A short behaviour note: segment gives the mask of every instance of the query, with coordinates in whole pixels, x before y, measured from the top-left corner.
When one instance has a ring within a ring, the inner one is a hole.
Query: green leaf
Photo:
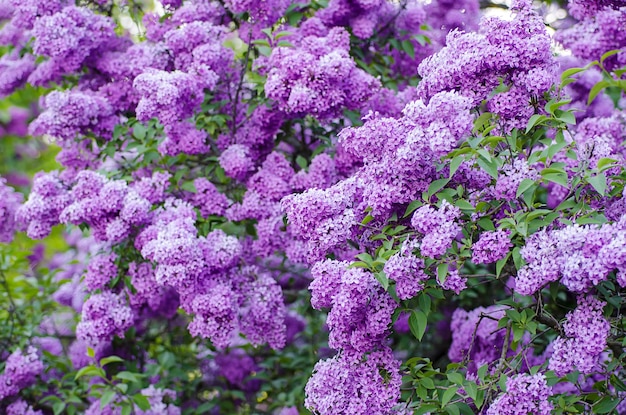
[[[389,284],[389,280],[385,273],[386,272],[381,271],[374,274],[374,275],[377,280],[386,291],[388,290]]]
[[[586,70],[588,68],[572,68],[565,70],[561,75],[561,86],[565,86],[563,84],[566,80],[566,79],[571,77],[573,75],[577,74]]]
[[[555,183],[565,187],[568,187],[568,178],[567,174],[563,173],[549,173],[544,175],[543,174],[544,179]]]
[[[361,224],[364,225],[366,225],[374,219],[375,218],[371,215],[369,214],[362,220]]]
[[[449,178],[452,178],[464,160],[464,155],[459,155],[455,157],[450,161],[449,171],[450,170]]]
[[[463,375],[461,373],[457,372],[451,372],[453,373],[448,373],[447,376],[448,380],[453,383],[459,385],[463,385],[464,379]]]
[[[419,310],[412,310],[411,315],[409,318],[409,326],[412,333],[419,341],[421,341],[425,332],[427,325],[427,316],[423,311]]]
[[[127,404],[123,406],[121,411],[121,415],[130,415],[132,411],[133,407],[131,405]]]
[[[100,360],[100,366],[103,367],[110,363],[114,363],[125,362],[123,361],[125,360],[120,357],[116,356],[112,355],[114,356],[109,356],[104,358]]]
[[[483,158],[484,157],[479,157],[477,161],[478,165],[495,179],[498,179],[498,168],[497,163],[493,160],[488,161]]]
[[[529,189],[534,185],[536,185],[536,181],[531,179],[523,179],[520,183],[517,190],[516,194],[516,198],[520,197],[525,191]]]
[[[536,114],[532,116],[531,117],[528,122],[527,125],[525,132],[528,133],[532,128],[541,123],[542,123],[548,119],[546,116],[540,114]]]
[[[306,169],[308,165],[307,159],[302,156],[303,155],[298,155],[296,158],[296,162],[301,169]]]
[[[444,408],[456,394],[458,387],[456,386],[452,386],[445,391],[442,396],[441,408]]]
[[[427,192],[427,200],[425,201],[429,201],[432,195],[433,195],[443,188],[450,180],[449,178],[445,179],[439,179],[432,182],[429,186]]]
[[[134,125],[133,130],[133,136],[142,142],[145,138],[147,133],[147,128],[143,125],[140,123],[138,123]]]
[[[615,163],[617,163],[617,161],[616,159],[608,158],[602,158],[598,161],[597,166],[597,168],[602,171],[605,167],[607,167],[611,166]]]
[[[481,217],[477,222],[478,225],[483,229],[487,231],[495,231],[495,227],[491,219],[487,217]]]
[[[66,403],[62,401],[58,401],[60,402],[55,402],[53,405],[53,411],[54,415],[58,415],[61,414],[66,407]]]
[[[437,267],[437,278],[440,284],[444,283],[448,274],[448,264],[446,263],[442,263],[444,264],[439,264]]]
[[[110,389],[105,391],[100,399],[100,408],[101,410],[105,408],[109,403],[113,401],[113,400],[116,396],[116,392]]]
[[[485,112],[475,119],[474,124],[473,131],[478,132],[482,130],[483,130],[486,125],[489,125],[488,121],[492,118],[493,114],[489,112]]]
[[[118,379],[125,380],[132,382],[138,382],[139,380],[139,376],[137,373],[133,373],[128,371],[124,371],[117,373],[114,377]]]
[[[459,199],[454,202],[454,205],[462,210],[464,210],[474,212],[475,208],[472,204],[467,201],[463,199]]]
[[[565,123],[575,125],[576,123],[576,119],[573,113],[574,112],[569,111],[555,110],[555,118],[560,121],[565,122]]]
[[[143,395],[139,393],[134,395],[133,395],[132,399],[139,408],[144,411],[148,410],[152,407],[151,406],[147,398]]]
[[[89,347],[87,347],[87,356],[91,358],[94,358],[95,356],[95,352],[93,348]]]
[[[601,56],[600,61],[600,66],[604,67],[603,66],[604,61],[610,57],[615,55],[621,52],[621,50],[617,49],[616,50],[612,50],[608,51]]]
[[[105,377],[105,374],[102,368],[97,367],[92,365],[81,368],[78,372],[77,372],[74,378],[74,380],[78,380],[80,378],[84,376],[97,376],[103,378]]]
[[[188,191],[192,193],[196,193],[197,191],[197,190],[193,181],[186,181],[181,185],[181,189]]]
[[[423,202],[420,200],[416,200],[412,202],[411,202],[406,209],[405,214],[404,212],[403,218],[405,218],[412,214],[413,212],[423,205]]]
[[[592,185],[592,186],[599,194],[604,196],[607,188],[607,179],[604,173],[600,173],[595,176],[591,177],[587,179],[588,183]]]
[[[402,49],[413,59],[415,58],[415,51],[413,43],[410,40],[406,39],[401,42]]]
[[[587,105],[590,105],[599,93],[611,84],[607,81],[600,81],[593,86],[590,91],[587,103]]]
[[[606,396],[593,405],[593,413],[598,414],[606,414],[612,412],[622,400],[618,398],[614,398],[609,396]]]

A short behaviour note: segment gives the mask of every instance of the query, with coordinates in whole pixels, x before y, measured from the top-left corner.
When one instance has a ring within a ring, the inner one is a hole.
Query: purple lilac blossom
[[[12,241],[16,231],[20,229],[20,223],[16,219],[16,214],[23,200],[23,196],[12,188],[6,184],[6,180],[0,176],[0,242],[4,243],[8,243]]]
[[[102,341],[110,341],[115,336],[123,337],[124,333],[133,324],[134,318],[132,311],[122,296],[109,292],[101,292],[103,293],[93,294],[85,303],[82,310],[82,318],[76,329],[76,334],[77,338],[87,341],[92,344]]]
[[[35,383],[37,376],[41,375],[44,371],[44,366],[35,347],[30,346],[24,354],[19,348],[10,354],[6,360],[4,372],[0,376],[0,399],[4,399],[17,394],[23,389]]]
[[[513,245],[510,240],[510,231],[499,230],[497,231],[485,232],[481,234],[477,242],[472,245],[472,261],[477,264],[484,264],[493,263],[505,257]]]
[[[316,415],[329,415],[333,414],[352,415],[389,414],[400,397],[401,377],[399,373],[399,362],[394,357],[391,349],[385,347],[377,351],[368,354],[364,356],[359,353],[344,352],[334,357],[317,363],[305,389],[306,397],[304,405]]]
[[[291,116],[299,117],[309,114],[321,119],[335,116],[345,108],[354,110],[359,109],[375,90],[380,87],[380,83],[373,77],[357,67],[349,55],[349,33],[340,28],[332,28],[326,37],[307,36],[303,39],[298,47],[294,48],[279,47],[274,49],[268,61],[269,70],[265,88],[266,95],[277,102],[278,108]]]
[[[551,415],[553,406],[548,399],[553,393],[550,387],[549,387],[543,374],[539,373],[535,375],[520,374],[507,378],[506,383],[506,393],[497,397],[487,411],[487,415]]]
[[[578,300],[578,305],[576,309],[566,315],[566,320],[562,327],[566,337],[558,337],[553,344],[553,351],[548,368],[554,371],[557,376],[563,376],[575,370],[579,371],[584,374],[592,373],[598,363],[599,357],[607,346],[607,341],[611,328],[609,322],[602,316],[605,303],[592,296],[580,296]]]

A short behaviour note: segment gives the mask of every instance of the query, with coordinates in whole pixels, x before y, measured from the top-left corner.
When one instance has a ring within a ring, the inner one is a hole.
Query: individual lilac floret
[[[411,225],[418,231],[424,235],[420,248],[422,255],[433,258],[443,255],[447,249],[451,247],[452,242],[462,228],[457,222],[461,215],[460,209],[443,200],[439,209],[435,210],[432,206],[428,205],[423,206],[416,210],[411,220]]]
[[[550,415],[554,406],[548,400],[552,393],[551,387],[549,387],[543,374],[539,373],[535,375],[520,374],[507,378],[506,383],[506,393],[496,398],[487,411],[487,415]]]
[[[40,359],[36,348],[30,346],[24,354],[20,349],[15,350],[7,359],[4,372],[0,377],[0,399],[2,400],[18,393],[23,389],[35,383],[36,377],[43,373],[44,369],[43,363]]]
[[[219,158],[220,166],[223,168],[226,175],[238,181],[243,181],[248,178],[249,175],[255,167],[254,162],[250,156],[248,148],[246,146],[239,144],[233,144],[223,151]]]
[[[20,227],[18,222],[16,222],[16,213],[23,200],[22,194],[17,192],[11,187],[6,184],[6,180],[0,177],[0,242],[7,243],[12,241],[15,233]]]
[[[345,414],[356,415],[389,414],[400,397],[401,377],[399,373],[400,362],[395,359],[391,349],[385,347],[378,351],[370,353],[365,356],[359,353],[341,353],[332,358],[317,363],[305,389],[306,397],[304,405],[316,415],[328,415]]]
[[[584,374],[592,373],[596,367],[600,356],[607,346],[607,340],[610,333],[610,325],[603,315],[603,308],[607,304],[590,295],[583,297],[579,297],[577,308],[566,315],[566,321],[563,325],[563,330],[566,337],[558,337],[553,343],[553,351],[548,368],[553,371],[559,376],[563,376],[575,370],[579,371]]]
[[[510,240],[510,231],[499,230],[497,231],[485,232],[481,234],[477,242],[472,245],[472,261],[477,264],[487,264],[495,262],[505,257],[513,245]]]
[[[82,311],[82,321],[77,325],[76,332],[77,338],[86,340],[93,344],[103,341],[110,341],[115,336],[123,337],[125,332],[133,323],[134,319],[132,311],[122,296],[109,292],[98,293],[93,295],[84,303]]]
[[[70,204],[70,199],[67,188],[61,181],[58,176],[58,172],[45,173],[41,172],[35,175],[33,186],[28,199],[16,212],[16,220],[23,226],[27,226],[27,234],[30,238],[37,239],[41,239],[49,234],[53,226],[59,224],[59,217],[64,208]]]

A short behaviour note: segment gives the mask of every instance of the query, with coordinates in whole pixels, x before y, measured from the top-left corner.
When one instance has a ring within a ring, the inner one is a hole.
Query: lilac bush
[[[163,0],[17,1],[0,1],[0,134],[0,302],[0,414],[197,414],[350,415],[626,413],[626,326],[624,316],[626,285],[626,115],[626,2],[581,0],[550,2],[515,0],[510,2],[386,0],[266,1]]]

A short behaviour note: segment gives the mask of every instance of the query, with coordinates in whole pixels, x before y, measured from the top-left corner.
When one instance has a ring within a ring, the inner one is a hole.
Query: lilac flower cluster
[[[387,260],[384,267],[384,271],[388,278],[396,282],[396,292],[399,299],[404,300],[414,297],[417,293],[423,289],[423,282],[429,278],[424,271],[424,261],[410,252],[407,256],[396,253]]]
[[[619,271],[626,268],[626,217],[622,217],[619,222],[612,224],[606,224],[599,227],[590,225],[583,226],[575,225],[548,232],[540,231],[530,236],[521,251],[522,257],[528,263],[517,272],[515,291],[525,295],[532,295],[548,283],[560,279],[561,283],[571,291],[578,293],[584,293],[606,279],[611,272],[615,270]]]
[[[610,333],[610,325],[603,315],[603,310],[606,303],[599,300],[593,296],[579,296],[577,309],[567,314],[563,329],[565,337],[558,337],[553,343],[553,353],[549,362],[549,369],[554,371],[558,376],[563,376],[575,370],[585,374],[592,373],[598,364],[598,360],[601,354],[607,346],[607,339]]]
[[[345,352],[334,357],[317,363],[312,376],[305,389],[306,395],[305,405],[316,415],[332,414],[353,415],[378,414],[388,414],[399,398],[400,392],[401,378],[399,374],[399,363],[394,357],[391,349],[386,347],[363,356],[359,353]]]
[[[482,233],[477,242],[473,244],[472,261],[478,264],[486,264],[495,262],[506,257],[506,256],[513,245],[510,240],[510,232],[501,230],[489,232]]]
[[[444,200],[438,210],[433,209],[430,205],[425,205],[416,210],[411,219],[411,224],[416,230],[424,235],[421,243],[420,250],[422,255],[433,258],[445,254],[446,250],[451,247],[452,242],[462,228],[457,221],[461,215],[461,211]]]
[[[29,405],[24,401],[20,399],[14,402],[7,407],[7,415],[43,415],[43,412],[39,410],[35,410]]]
[[[187,121],[199,107],[204,97],[200,94],[201,88],[195,76],[179,71],[168,72],[159,70],[150,70],[136,77],[134,83],[135,89],[142,95],[136,109],[138,121],[146,121],[155,117],[164,125],[167,139],[159,149],[165,154],[174,155],[180,152],[191,154],[206,152],[207,148],[205,144],[206,133],[196,129],[195,124]]]
[[[37,377],[43,373],[44,369],[43,361],[41,361],[36,348],[30,346],[24,354],[19,348],[10,354],[6,360],[4,372],[0,376],[0,399],[3,400],[17,394],[23,389],[35,383]]]
[[[509,377],[506,381],[506,392],[498,397],[491,405],[487,411],[487,415],[551,415],[553,406],[548,399],[553,393],[550,387],[549,387],[543,374],[539,373],[535,375],[522,374]]]
[[[116,263],[117,255],[113,253],[103,253],[93,257],[89,263],[85,277],[85,285],[90,290],[94,290],[104,288],[118,273],[118,268]]]
[[[309,113],[320,119],[338,115],[341,110],[345,108],[353,110],[360,109],[380,84],[375,78],[358,68],[349,55],[349,33],[340,28],[332,28],[325,37],[309,36],[302,39],[298,48],[277,47],[273,50],[268,62],[269,70],[265,88],[267,97],[276,101],[279,109],[294,117],[301,117]]]
[[[14,236],[15,231],[19,230],[19,224],[16,220],[16,213],[22,203],[23,199],[22,195],[6,184],[6,180],[4,178],[0,178],[0,242],[4,243],[8,243],[12,241]]]
[[[239,331],[253,344],[269,343],[273,348],[282,348],[285,343],[285,308],[282,298],[282,291],[274,279],[252,266],[239,270],[238,265],[242,255],[242,247],[236,237],[226,235],[222,230],[211,231],[206,237],[198,237],[195,225],[196,213],[190,205],[181,201],[168,200],[154,222],[142,232],[136,240],[136,245],[145,258],[157,263],[155,278],[158,285],[168,285],[176,289],[180,295],[182,308],[195,317],[188,327],[192,335],[208,338],[218,347],[223,348],[229,346]]]
[[[446,47],[423,61],[419,66],[418,71],[423,78],[418,87],[421,96],[427,99],[441,91],[456,90],[465,96],[470,97],[475,105],[486,99],[489,111],[500,116],[508,129],[516,127],[525,127],[528,120],[535,112],[530,104],[531,97],[540,98],[551,87],[555,80],[557,66],[550,47],[551,39],[538,15],[531,8],[531,1],[516,1],[512,7],[518,11],[511,22],[495,18],[481,20],[479,33],[451,31],[446,38]],[[490,93],[502,82],[507,86],[507,90],[490,97]]]
[[[311,303],[316,308],[330,308],[327,322],[330,331],[329,340],[329,346],[335,349],[354,350],[364,353],[374,349],[383,342],[388,332],[392,314],[396,307],[395,301],[385,292],[372,274],[362,269],[356,268],[346,269],[346,263],[332,260],[316,263],[311,270],[314,280],[310,286],[312,297]]]
[[[42,17],[35,22],[33,32],[35,39],[33,46],[33,52],[37,55],[45,56],[49,59],[37,68],[30,78],[30,83],[41,84],[53,80],[57,80],[62,73],[72,73],[78,71],[89,59],[93,59],[101,52],[112,48],[119,43],[116,38],[112,21],[84,7],[69,6],[56,13]]]
[[[47,173],[40,172],[35,176],[30,194],[28,200],[16,211],[16,220],[27,227],[27,235],[31,238],[36,239],[40,239],[48,235],[53,227],[59,223],[59,217],[62,211],[70,204],[71,200],[68,190],[65,184],[61,181],[57,172]]]
[[[45,97],[44,105],[46,109],[37,119],[30,124],[29,130],[32,135],[46,135],[60,141],[73,141],[77,136],[91,134],[99,137],[110,138],[117,120],[109,103],[103,98],[99,96],[76,91],[65,92],[54,91]]]
[[[126,330],[131,327],[134,321],[134,315],[123,296],[109,292],[101,292],[103,293],[93,294],[83,305],[81,322],[76,326],[76,334],[77,338],[85,340],[91,344],[96,344],[102,341],[110,341],[115,336],[123,337]]]
[[[84,223],[89,224],[97,240],[117,243],[128,237],[133,226],[141,225],[147,223],[150,218],[151,203],[127,185],[126,181],[118,180],[109,180],[97,173],[88,170],[80,172],[77,176],[73,187],[70,193],[72,201],[59,215],[59,221],[63,223],[69,223],[77,225]]]
[[[573,12],[581,21],[569,28],[558,32],[556,39],[572,51],[573,55],[588,61],[599,59],[607,51],[623,48],[626,44],[626,33],[621,29],[626,22],[626,3],[619,1],[614,2],[603,2],[599,4],[595,2],[589,2],[596,4],[583,6],[578,2],[570,6],[570,12],[573,5]],[[626,62],[626,55],[622,52],[606,61],[606,66],[610,68],[616,65],[621,66]]]

